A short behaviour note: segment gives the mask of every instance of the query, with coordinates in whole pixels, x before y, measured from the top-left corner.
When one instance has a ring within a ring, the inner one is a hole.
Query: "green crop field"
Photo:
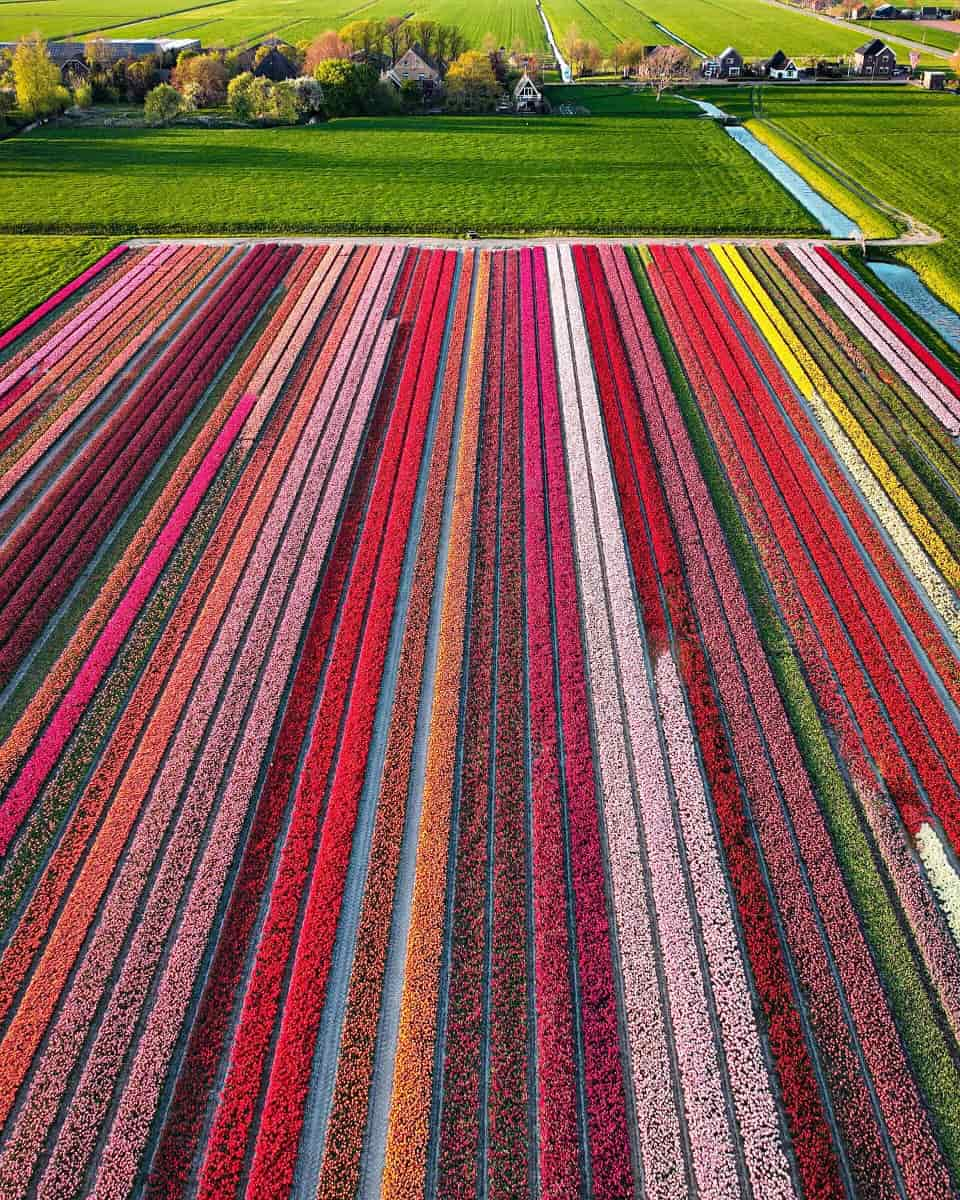
[[[950,51],[956,50],[960,44],[960,34],[945,28],[925,26],[914,20],[892,21],[881,20],[857,22],[861,25],[880,35],[886,33],[908,38],[918,43]]]
[[[842,28],[820,20],[809,14],[773,6],[761,0],[643,0],[641,7],[647,17],[663,25],[684,40],[708,54],[716,54],[732,43],[746,57],[766,57],[780,47],[793,57],[847,54],[864,41],[856,30]]]
[[[679,100],[646,98],[636,108],[652,118],[620,117],[521,119],[512,118],[358,119],[286,130],[46,128],[0,143],[0,231],[128,234],[317,232],[480,233],[684,233],[813,231],[810,217],[720,129]]]
[[[355,18],[378,18],[411,12],[407,4],[386,0],[215,0],[192,8],[176,0],[0,0],[0,40],[12,40],[36,30],[49,38],[81,37],[95,32],[124,37],[175,36],[198,37],[205,46],[227,46],[250,42],[274,33],[292,40],[307,39],[328,28],[339,28]],[[546,48],[545,35],[533,0],[485,0],[467,5],[449,0],[428,0],[414,15],[459,25],[472,43],[478,46],[487,32],[493,32],[501,44],[510,45],[518,35],[531,48]]]
[[[22,237],[0,236],[0,331],[4,330],[106,252],[117,240],[87,237]]]
[[[960,309],[960,176],[957,169],[957,149],[960,144],[960,103],[953,94],[929,93],[913,88],[819,87],[815,88],[767,88],[764,94],[764,114],[778,127],[799,138],[846,171],[871,192],[940,231],[946,239],[940,245],[911,247],[897,251],[950,303]]]
[[[356,17],[381,17],[409,11],[411,15],[459,24],[470,41],[478,46],[488,31],[504,46],[520,36],[531,49],[546,45],[534,0],[482,0],[465,6],[457,0],[427,0],[412,10],[391,0],[215,0],[190,7],[179,0],[0,0],[0,40],[11,40],[36,30],[49,38],[81,37],[94,32],[107,32],[112,36],[196,36],[206,45],[231,45],[252,41],[274,32],[296,41],[328,28],[338,28]],[[778,9],[760,0],[545,0],[545,7],[558,38],[575,22],[583,36],[597,41],[606,52],[626,37],[652,44],[668,40],[651,22],[658,21],[705,53],[716,53],[732,42],[748,57],[767,56],[780,46],[793,55],[849,53],[862,39],[856,31],[829,25],[805,13]]]

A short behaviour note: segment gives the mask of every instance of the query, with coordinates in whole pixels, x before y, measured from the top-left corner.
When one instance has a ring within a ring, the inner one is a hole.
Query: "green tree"
[[[161,83],[151,90],[146,97],[144,111],[146,124],[152,126],[160,126],[169,125],[174,120],[181,110],[182,100],[179,92],[173,87],[168,84]]]
[[[45,117],[62,110],[63,100],[59,70],[48,57],[45,43],[37,33],[19,43],[13,57],[12,68],[17,104],[21,111],[30,118]]]
[[[332,117],[358,115],[375,110],[377,101],[378,76],[376,71],[368,65],[341,59],[331,59],[318,63],[313,75],[322,85],[326,111]]]

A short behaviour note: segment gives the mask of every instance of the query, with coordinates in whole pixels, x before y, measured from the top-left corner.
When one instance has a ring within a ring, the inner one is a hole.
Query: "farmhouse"
[[[296,64],[276,47],[272,47],[268,52],[254,67],[252,72],[255,76],[265,78],[273,82],[280,82],[297,77],[300,73]]]
[[[878,7],[874,12],[874,19],[883,20],[892,20],[899,19],[901,14],[899,9],[889,4],[885,4]]]
[[[513,106],[517,112],[541,112],[544,106],[542,94],[528,73],[524,72],[514,88],[513,95]]]
[[[198,39],[180,39],[166,38],[129,40],[96,38],[97,56],[102,63],[114,63],[123,60],[133,60],[155,57],[161,65],[171,65],[181,51],[200,51],[202,45]],[[63,78],[87,75],[91,66],[86,57],[87,43],[72,41],[48,41],[47,46],[48,57],[60,70]],[[17,42],[0,42],[0,52],[6,50],[12,54],[17,48]]]
[[[799,78],[799,70],[794,61],[786,56],[784,52],[778,49],[774,55],[759,64],[760,72],[765,77],[775,80],[795,80]]]
[[[705,78],[729,79],[739,78],[743,71],[743,56],[731,46],[726,48],[716,59],[706,60],[703,65],[702,72]]]
[[[858,48],[853,54],[853,73],[859,76],[881,78],[889,77],[893,74],[896,67],[896,57],[894,51],[879,39],[873,39]]]
[[[419,82],[423,89],[429,91],[439,86],[445,73],[446,66],[442,61],[431,58],[423,49],[419,43],[415,43],[394,62],[391,69],[386,73],[386,77],[398,87],[409,81]]]

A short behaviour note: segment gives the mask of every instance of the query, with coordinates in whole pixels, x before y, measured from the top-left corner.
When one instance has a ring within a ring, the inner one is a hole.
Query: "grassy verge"
[[[923,1092],[955,1180],[960,1179],[960,1077],[954,1057],[955,1046],[946,1038],[943,1014],[933,1000],[884,881],[883,871],[866,836],[858,807],[847,786],[799,662],[769,589],[755,550],[696,401],[688,385],[638,255],[632,251],[632,265],[640,294],[664,357],[675,394],[724,532],[797,741],[889,1000],[912,1067]]]
[[[748,120],[745,125],[756,137],[809,183],[817,192],[838,209],[853,220],[866,238],[884,238],[897,236],[898,230],[890,220],[846,188],[830,174],[815,164],[792,143],[761,120]]]
[[[0,235],[0,331],[9,327],[104,254],[116,243],[116,239],[85,236],[61,237],[25,237]]]

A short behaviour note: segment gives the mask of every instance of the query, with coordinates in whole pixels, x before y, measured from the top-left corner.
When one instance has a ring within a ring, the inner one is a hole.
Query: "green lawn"
[[[573,23],[577,26],[582,37],[596,41],[605,53],[622,41],[633,38],[647,45],[666,44],[671,40],[657,29],[643,11],[628,0],[544,0],[544,7],[556,36],[562,44],[566,32]]]
[[[117,240],[87,237],[20,237],[0,236],[0,331],[5,329],[106,252]]]
[[[0,143],[0,232],[132,234],[316,232],[478,233],[713,233],[813,231],[810,217],[715,124],[697,119],[692,106],[644,97],[637,110],[657,117],[372,119],[343,120],[324,126],[266,130],[47,128]]]
[[[880,21],[857,22],[881,36],[887,33],[907,38],[922,44],[954,52],[960,44],[960,34],[941,27],[931,27],[925,26],[914,20],[892,21]]]
[[[960,176],[957,165],[957,151],[960,146],[960,100],[951,94],[926,92],[915,88],[818,87],[814,88],[767,88],[764,94],[764,111],[767,118],[832,160],[875,194],[941,231],[947,240],[933,247],[913,247],[898,251],[947,301],[960,310]]]

